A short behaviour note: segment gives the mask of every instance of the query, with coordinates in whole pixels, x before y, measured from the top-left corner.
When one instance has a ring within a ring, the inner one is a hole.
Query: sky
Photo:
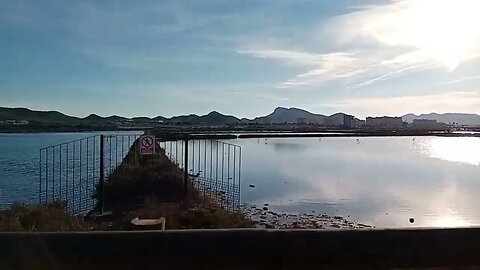
[[[270,113],[278,106],[303,108],[315,113],[328,114],[343,112],[362,118],[367,116],[402,115],[407,113],[454,112],[480,113],[480,1],[472,0],[209,0],[102,1],[3,0],[0,5],[0,106],[23,107],[40,110],[57,110],[67,114],[83,117],[89,114],[133,116],[169,116],[194,113],[205,114],[213,110],[239,117],[253,117]]]

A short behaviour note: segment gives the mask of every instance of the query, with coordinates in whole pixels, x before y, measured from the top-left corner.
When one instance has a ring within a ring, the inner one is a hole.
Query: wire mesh
[[[232,211],[239,210],[240,204],[241,153],[241,147],[236,145],[216,140],[184,140],[162,141],[158,138],[157,142],[160,147],[165,151],[165,155],[183,171],[187,167],[189,179],[193,186],[201,197],[201,203],[206,207],[221,207],[227,210]],[[188,147],[188,163],[185,167],[185,148]]]
[[[103,160],[105,165],[104,168],[106,177],[118,167],[139,135],[111,135],[105,136],[98,135],[47,147],[40,150],[39,167],[39,203],[44,204],[54,202],[59,202],[64,203],[68,213],[75,214],[86,212],[93,209],[97,202],[96,194],[96,186],[100,179],[100,161],[102,158],[100,155],[101,139],[104,138],[104,153]]]
[[[63,202],[69,213],[74,214],[84,213],[93,209],[97,204],[97,186],[101,177],[101,161],[103,160],[104,173],[105,179],[121,165],[125,157],[133,150],[136,157],[138,150],[131,148],[141,135],[98,135],[40,149],[39,180],[39,202],[43,204],[54,202]],[[174,140],[164,141],[156,139],[157,146],[161,148],[159,155],[164,155],[174,164],[175,171],[173,175],[178,178],[184,178],[186,170],[188,181],[180,179],[184,185],[192,185],[200,197],[200,201],[205,207],[218,206],[231,211],[238,210],[240,205],[241,147],[236,145],[216,140]],[[143,166],[146,164],[133,164],[133,166]],[[140,159],[133,158],[134,163]],[[102,144],[104,151],[100,150]]]

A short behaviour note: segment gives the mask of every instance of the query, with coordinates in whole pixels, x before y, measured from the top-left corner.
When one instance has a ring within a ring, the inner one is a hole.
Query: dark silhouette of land
[[[194,114],[169,117],[158,116],[154,117],[135,117],[129,118],[115,115],[104,117],[94,114],[83,118],[67,115],[57,111],[36,111],[25,108],[10,108],[0,107],[0,132],[55,132],[72,131],[137,130],[166,126],[183,126],[183,129],[195,129],[199,127],[205,127],[232,130],[232,127],[244,127],[238,129],[255,130],[262,130],[267,128],[271,130],[283,130],[309,132],[325,130],[321,127],[328,127],[336,129],[349,129],[356,128],[352,125],[347,127],[339,125],[334,126],[330,124],[332,119],[348,117],[355,122],[360,122],[360,120],[351,115],[339,112],[330,116],[312,113],[302,109],[278,107],[270,114],[249,119],[228,115],[213,111],[205,115],[198,115]],[[449,124],[475,126],[480,126],[480,115],[474,114],[451,113],[443,114],[432,113],[419,115],[409,114],[402,116],[403,121],[410,123],[415,119],[430,119]]]

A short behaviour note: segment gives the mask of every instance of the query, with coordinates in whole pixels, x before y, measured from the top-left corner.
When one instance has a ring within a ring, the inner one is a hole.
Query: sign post
[[[140,137],[140,154],[143,155],[151,155],[155,154],[155,136],[151,135],[144,135]]]

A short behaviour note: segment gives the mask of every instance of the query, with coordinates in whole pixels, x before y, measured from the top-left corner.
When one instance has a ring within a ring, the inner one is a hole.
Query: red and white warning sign
[[[144,135],[140,137],[140,154],[143,155],[150,155],[155,154],[155,136],[149,135]]]

